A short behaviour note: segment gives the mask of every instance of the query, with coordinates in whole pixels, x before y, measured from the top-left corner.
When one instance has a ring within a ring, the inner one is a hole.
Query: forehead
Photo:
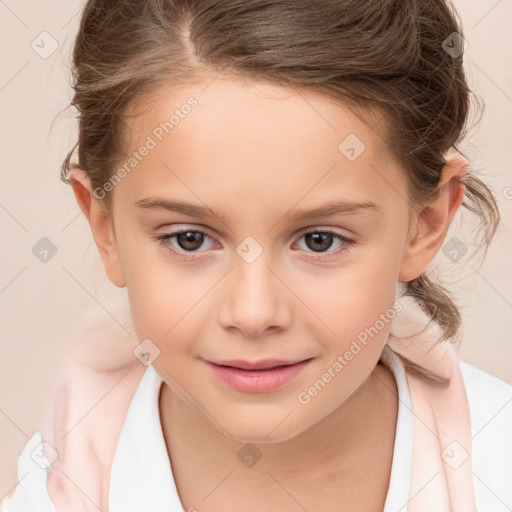
[[[132,189],[149,195],[164,187],[178,184],[181,175],[193,190],[214,190],[223,197],[252,192],[270,201],[273,196],[277,201],[288,193],[297,199],[308,190],[328,191],[338,186],[367,199],[383,197],[385,185],[404,190],[400,174],[381,137],[351,112],[348,106],[334,102],[322,94],[308,90],[271,84],[263,81],[219,77],[179,86],[161,87],[145,100],[139,114],[134,117],[130,125],[132,138],[130,151],[136,151],[151,139],[151,150],[137,165],[126,182]]]

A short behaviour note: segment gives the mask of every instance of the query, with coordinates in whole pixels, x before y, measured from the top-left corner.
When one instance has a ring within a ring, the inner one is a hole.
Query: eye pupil
[[[333,235],[330,233],[309,233],[305,235],[306,243],[311,250],[318,252],[322,252],[322,250],[328,249],[332,245],[332,241]],[[314,243],[312,247],[307,243],[312,240]]]
[[[186,231],[176,235],[178,243],[182,249],[187,250],[197,250],[203,244],[204,234],[196,231]]]

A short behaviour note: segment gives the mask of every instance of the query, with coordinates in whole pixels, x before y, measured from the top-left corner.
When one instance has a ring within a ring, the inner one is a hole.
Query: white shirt
[[[151,365],[146,369],[129,407],[119,439],[112,467],[109,497],[109,512],[180,512],[184,510],[178,495],[160,421],[158,398],[162,380]],[[512,508],[512,387],[503,381],[465,362],[461,362],[461,369],[469,401],[473,442],[473,471],[476,503],[480,512],[510,512]],[[404,369],[401,360],[386,345],[380,360],[389,367],[397,384],[399,403],[389,487],[383,512],[405,512],[408,500],[413,438],[413,416],[410,396]],[[20,482],[12,498],[0,505],[0,512],[56,512],[46,491],[46,470],[37,465],[31,457],[31,453],[41,442],[41,432],[36,432],[27,444],[18,460],[18,475]]]

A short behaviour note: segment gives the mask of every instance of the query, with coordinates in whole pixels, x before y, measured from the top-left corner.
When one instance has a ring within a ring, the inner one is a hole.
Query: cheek
[[[324,403],[326,408],[331,400],[335,401],[349,389],[361,383],[368,375],[377,362],[388,337],[392,322],[396,314],[393,305],[395,301],[396,284],[398,269],[396,250],[387,246],[376,246],[364,252],[360,251],[361,258],[356,257],[347,265],[326,273],[319,273],[316,280],[304,280],[296,293],[303,298],[309,309],[304,317],[305,327],[322,346],[324,355],[320,366],[316,372],[316,377],[322,380],[322,373],[329,382],[326,388],[327,393],[322,392],[323,399],[317,400],[319,406]]]
[[[133,324],[139,339],[153,337],[158,339],[178,321],[178,315],[182,314],[183,304],[188,303],[187,293],[191,293],[190,288],[184,285],[183,275],[175,266],[165,265],[157,242],[142,240],[136,247],[126,243],[122,248],[123,259],[123,268]]]
[[[146,253],[138,251],[129,262],[130,275],[126,282],[132,321],[138,340],[150,339],[158,348],[165,364],[172,366],[173,354],[191,356],[195,346],[201,338],[201,333],[205,328],[209,317],[208,311],[213,307],[211,301],[213,297],[209,292],[219,278],[192,266],[182,266],[165,261],[165,256],[159,255],[153,250]]]
[[[191,314],[194,306],[199,300],[201,296],[199,287],[190,287],[190,280],[186,283],[172,273],[165,275],[159,273],[158,268],[154,267],[145,271],[136,280],[127,284],[130,306],[135,329],[137,334],[146,336],[150,334],[157,339],[165,340],[183,324],[187,324],[188,318]]]
[[[306,276],[302,275],[295,280],[294,292],[300,297],[306,307],[304,311],[308,319],[317,323],[319,329],[324,330],[326,335],[334,339],[345,339],[355,335],[366,327],[373,325],[394,303],[398,268],[396,259],[383,257],[381,253],[376,252],[375,257],[371,258],[367,256],[359,261],[355,259],[346,266],[317,272],[316,276]]]

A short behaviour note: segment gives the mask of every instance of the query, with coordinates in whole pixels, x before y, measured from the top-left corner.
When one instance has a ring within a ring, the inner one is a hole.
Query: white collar
[[[109,512],[139,512],[145,510],[153,512],[181,512],[183,508],[180,502],[175,484],[159,417],[159,392],[163,381],[154,368],[150,364],[145,371],[130,405],[121,432],[112,466],[109,496]]]
[[[404,367],[402,361],[391,348],[385,345],[380,359],[390,370],[394,376],[398,392],[398,411],[389,488],[385,503],[384,512],[396,512],[406,509],[408,500],[412,459],[414,423],[412,405]]]
[[[183,512],[183,507],[179,499],[161,426],[159,411],[159,393],[163,381],[154,368],[150,364],[146,369],[130,405],[119,439],[112,467],[109,496],[109,512],[139,512],[144,509],[153,512]],[[411,402],[404,369],[400,359],[389,347],[385,346],[380,360],[392,371],[397,384],[399,399],[397,423],[389,488],[383,512],[395,512],[404,508],[408,500],[413,438],[413,419]]]

